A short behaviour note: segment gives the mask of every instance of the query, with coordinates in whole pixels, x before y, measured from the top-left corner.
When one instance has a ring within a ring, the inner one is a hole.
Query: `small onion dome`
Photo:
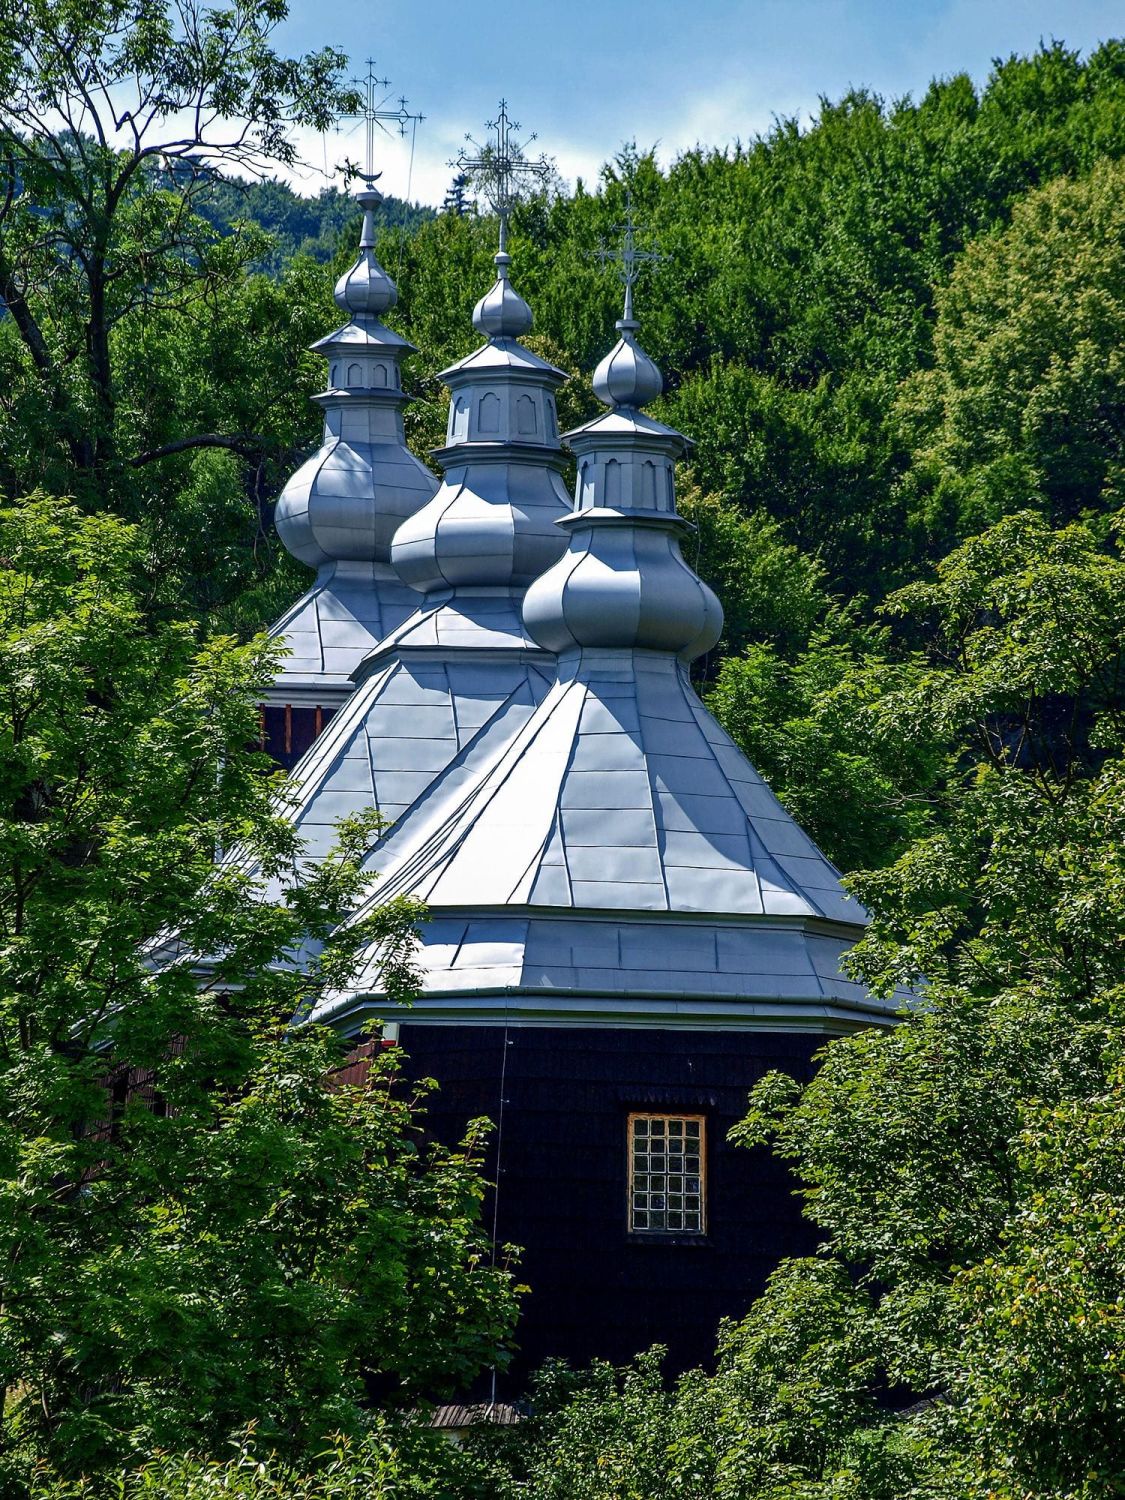
[[[565,549],[566,538],[557,525],[570,511],[561,473],[564,463],[557,428],[555,391],[566,375],[519,344],[518,337],[532,327],[532,311],[510,284],[510,258],[502,241],[495,259],[497,281],[476,305],[472,322],[489,341],[439,375],[451,392],[446,446],[433,451],[446,476],[435,497],[401,524],[391,546],[391,563],[402,580],[423,595],[452,590],[493,589],[522,590],[555,562]]]
[[[629,319],[622,319],[615,324],[622,337],[597,366],[593,379],[593,388],[599,399],[607,406],[640,408],[658,396],[663,388],[663,379],[658,367],[636,342],[634,335],[639,324]]]
[[[505,251],[495,257],[498,274],[496,282],[477,303],[473,315],[473,324],[477,330],[491,339],[509,338],[516,339],[529,332],[533,324],[533,316],[529,306],[512,287],[508,274],[511,258]]]
[[[336,304],[346,313],[380,315],[396,305],[398,296],[394,283],[375,257],[374,249],[376,233],[374,211],[383,196],[373,187],[373,179],[355,196],[364,209],[364,220],[360,243],[360,253],[355,263],[338,280],[334,293]]]
[[[686,663],[712,648],[721,635],[723,615],[719,600],[683,558],[679,541],[694,530],[675,510],[674,466],[689,444],[683,435],[639,410],[663,389],[660,370],[637,343],[629,299],[625,317],[616,323],[621,339],[596,369],[594,391],[612,409],[564,436],[578,462],[575,509],[560,525],[571,534],[567,553],[531,585],[525,597],[523,618],[527,632],[540,647],[560,654],[577,648],[642,650],[673,654]]]
[[[672,653],[687,661],[710,650],[722,632],[722,609],[715,595],[683,560],[678,538],[692,529],[679,516],[634,516],[624,512],[598,509],[573,513],[564,524],[573,529],[569,552],[530,587],[524,602],[524,626],[542,648],[559,653],[576,648],[644,649]]]

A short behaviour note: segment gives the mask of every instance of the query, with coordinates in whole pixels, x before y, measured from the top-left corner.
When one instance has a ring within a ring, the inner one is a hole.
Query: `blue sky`
[[[835,98],[851,85],[865,85],[889,98],[922,93],[931,78],[963,71],[983,81],[995,56],[1031,50],[1054,37],[1085,53],[1106,37],[1125,33],[1125,9],[1120,0],[824,0],[645,0],[644,4],[605,0],[526,0],[490,5],[440,0],[291,0],[291,15],[278,34],[278,44],[294,51],[334,44],[349,52],[359,72],[367,55],[426,118],[417,131],[413,163],[406,145],[381,139],[385,189],[417,198],[439,202],[450,177],[447,164],[469,130],[480,138],[501,94],[508,98],[511,112],[557,162],[564,177],[594,179],[600,164],[631,138],[643,148],[657,143],[663,161],[694,144],[722,145],[767,129],[774,115],[810,116],[821,94]],[[342,140],[303,139],[304,157],[320,169],[362,152],[362,131]],[[314,171],[295,185],[312,192],[326,179]]]

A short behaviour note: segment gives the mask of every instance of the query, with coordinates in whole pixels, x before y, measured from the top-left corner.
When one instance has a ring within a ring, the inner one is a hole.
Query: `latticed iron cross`
[[[610,249],[603,243],[596,255],[601,264],[616,264],[620,267],[618,274],[625,288],[624,321],[634,322],[633,291],[641,266],[646,263],[662,262],[671,259],[655,250],[637,249],[636,239],[638,233],[643,233],[634,222],[631,191],[626,192],[626,219],[624,224],[614,226],[614,232],[622,234],[623,242],[621,250]]]
[[[406,136],[408,124],[421,122],[425,116],[407,111],[407,99],[400,95],[395,109],[386,107],[392,95],[383,91],[389,90],[389,80],[376,76],[374,60],[368,57],[366,64],[368,71],[365,78],[351,80],[352,84],[361,94],[362,106],[357,112],[341,114],[340,118],[364,120],[366,129],[365,171],[361,175],[367,180],[373,180],[377,175],[374,170],[375,133],[377,128],[390,136],[385,123],[392,122],[397,125],[400,136]]]
[[[508,117],[506,100],[500,99],[497,119],[487,122],[486,128],[496,136],[482,147],[469,134],[465,137],[477,154],[473,155],[463,150],[450,165],[469,175],[474,184],[480,187],[500,220],[500,251],[506,253],[508,220],[512,204],[518,196],[520,179],[543,182],[551,172],[551,161],[543,154],[533,160],[527,157],[525,148],[538,138],[533,132],[523,144],[515,137],[520,125]]]

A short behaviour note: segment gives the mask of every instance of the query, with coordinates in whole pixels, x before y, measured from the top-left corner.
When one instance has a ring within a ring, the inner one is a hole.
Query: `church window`
[[[287,771],[291,770],[319,736],[335,711],[332,707],[264,704],[259,709],[259,747],[268,752],[276,764]]]
[[[706,1230],[705,1119],[698,1115],[634,1114],[629,1117],[629,1230],[639,1234],[700,1234]]]
[[[531,397],[527,395],[521,395],[517,402],[517,432],[522,435],[535,435],[537,431],[537,422],[535,406]]]
[[[481,397],[478,409],[478,427],[481,432],[490,433],[498,433],[500,424],[500,400],[494,393],[488,392]]]

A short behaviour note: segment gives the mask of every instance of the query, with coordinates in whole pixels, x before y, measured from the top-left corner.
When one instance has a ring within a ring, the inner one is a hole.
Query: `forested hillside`
[[[354,253],[359,221],[335,189],[306,201],[249,168],[292,165],[276,115],[326,129],[340,54],[286,63],[250,49],[205,84],[255,124],[254,147],[227,150],[219,182],[190,160],[42,132],[19,103],[67,90],[61,57],[118,45],[68,9],[59,53],[30,45],[60,8],[51,0],[5,0],[16,20],[0,47],[0,128],[10,194],[0,208],[0,458],[5,807],[0,835],[0,1069],[5,1070],[0,1189],[31,1235],[0,1225],[0,1370],[11,1493],[68,1494],[152,1459],[118,1494],[387,1495],[647,1500],[1106,1500],[1125,1493],[1125,1053],[1121,1047],[1125,927],[1125,571],[1119,546],[1125,484],[1125,42],[1112,39],[1084,58],[1059,43],[893,104],[858,90],[725,153],[702,146],[662,169],[644,149],[621,149],[596,182],[521,203],[512,224],[513,280],[537,315],[531,345],[573,375],[559,402],[565,426],[593,411],[590,371],[612,341],[621,288],[595,255],[623,218],[626,191],[659,261],[637,288],[642,340],[667,377],[655,412],[695,440],[681,474],[682,508],[698,526],[698,566],[724,599],[725,635],[698,680],[709,704],[873,912],[855,971],[881,992],[924,980],[926,1001],[891,1034],[834,1041],[805,1091],[780,1074],[762,1080],[740,1137],[791,1162],[823,1244],[819,1256],[785,1265],[744,1321],[722,1331],[716,1369],[665,1388],[651,1359],[629,1371],[545,1372],[533,1421],[450,1451],[401,1416],[412,1363],[450,1379],[473,1373],[510,1331],[512,1283],[495,1265],[481,1296],[478,1151],[412,1164],[412,1104],[377,1120],[369,1103],[313,1104],[328,1054],[318,1042],[278,1088],[283,1011],[307,997],[253,979],[269,958],[328,929],[371,827],[346,827],[332,879],[282,912],[212,887],[195,919],[213,948],[229,943],[239,1004],[169,987],[154,1012],[135,960],[228,838],[256,838],[271,870],[297,868],[244,742],[269,655],[248,642],[308,581],[271,529],[278,489],[319,435],[324,363],[307,348],[338,322],[331,286]],[[491,281],[495,220],[388,203],[378,253],[401,290],[393,325],[414,343],[408,437],[423,458],[445,434],[443,368],[474,346],[470,307]],[[146,1067],[186,1031],[218,1042],[177,1076],[189,1154],[170,1114],[122,1139],[120,1170],[92,1188],[77,1123],[96,1117],[97,1051],[77,1021],[117,1005],[124,985]],[[361,1315],[362,1272],[343,1250],[362,1231],[393,1314],[371,1335]],[[186,73],[158,27],[126,62],[175,92]],[[340,1183],[361,1166],[385,1186],[317,1224]],[[239,1263],[237,1308],[209,1303],[223,1255]],[[229,1182],[255,1182],[245,1220],[222,1222]],[[261,1430],[221,1472],[230,1428],[254,1420]],[[185,1254],[182,1286],[166,1278],[165,1240]],[[258,1260],[249,1218],[281,1227]],[[379,917],[400,944],[411,911]],[[76,1214],[101,1236],[91,1259]],[[439,1313],[457,1337],[423,1332]]]
[[[211,180],[197,207],[202,218],[225,234],[240,220],[250,220],[268,233],[271,242],[255,268],[279,274],[293,257],[300,254],[325,263],[333,258],[349,232],[355,229],[355,202],[349,193],[336,186],[323,187],[315,197],[303,196],[278,179],[257,181],[216,177]],[[434,210],[387,196],[376,210],[377,223],[401,234],[434,216]]]
[[[627,150],[604,169],[602,182],[520,208],[513,234],[514,273],[536,312],[536,333],[574,376],[565,415],[577,418],[590,410],[589,373],[611,338],[619,289],[594,254],[622,217],[626,184],[643,223],[667,259],[648,272],[639,296],[646,341],[668,380],[662,414],[694,438],[693,481],[746,517],[765,516],[819,569],[828,592],[866,607],[984,525],[1028,504],[1057,521],[1113,507],[1115,409],[1080,356],[1054,371],[1052,338],[1111,356],[1113,325],[1088,326],[1084,290],[1111,292],[1118,254],[1115,163],[1125,148],[1123,46],[1112,41],[1083,61],[1060,46],[1002,63],[979,92],[965,76],[936,82],[921,100],[890,104],[860,92],[824,105],[808,130],[787,122],[730,154],[697,149],[661,173],[650,156]],[[269,504],[288,466],[315,438],[318,417],[307,399],[324,374],[305,346],[332,323],[331,272],[317,264],[331,247],[339,264],[351,254],[358,221],[335,188],[302,200],[278,183],[209,183],[193,205],[199,216],[192,249],[205,273],[189,295],[150,287],[115,312],[112,335],[114,443],[127,466],[163,445],[204,433],[244,437],[239,455],[216,447],[111,476],[120,510],[150,517],[171,482],[185,499],[160,517],[169,570],[185,569],[180,590],[206,605],[232,604],[278,560],[268,537]],[[471,296],[488,282],[495,229],[488,217],[424,214],[388,201],[381,255],[401,286],[397,326],[415,342],[413,437],[420,454],[441,439],[444,396],[434,374],[472,345]],[[54,423],[43,424],[44,369],[10,317],[0,339],[7,421],[0,451],[4,489],[18,493],[39,482],[81,491],[85,478]],[[50,307],[42,339],[58,348],[56,377],[81,409],[89,397],[81,296]],[[746,639],[737,592],[730,600],[733,649]],[[209,550],[192,554],[204,514]],[[275,277],[251,274],[262,262],[280,269]],[[981,321],[995,325],[981,347]]]

